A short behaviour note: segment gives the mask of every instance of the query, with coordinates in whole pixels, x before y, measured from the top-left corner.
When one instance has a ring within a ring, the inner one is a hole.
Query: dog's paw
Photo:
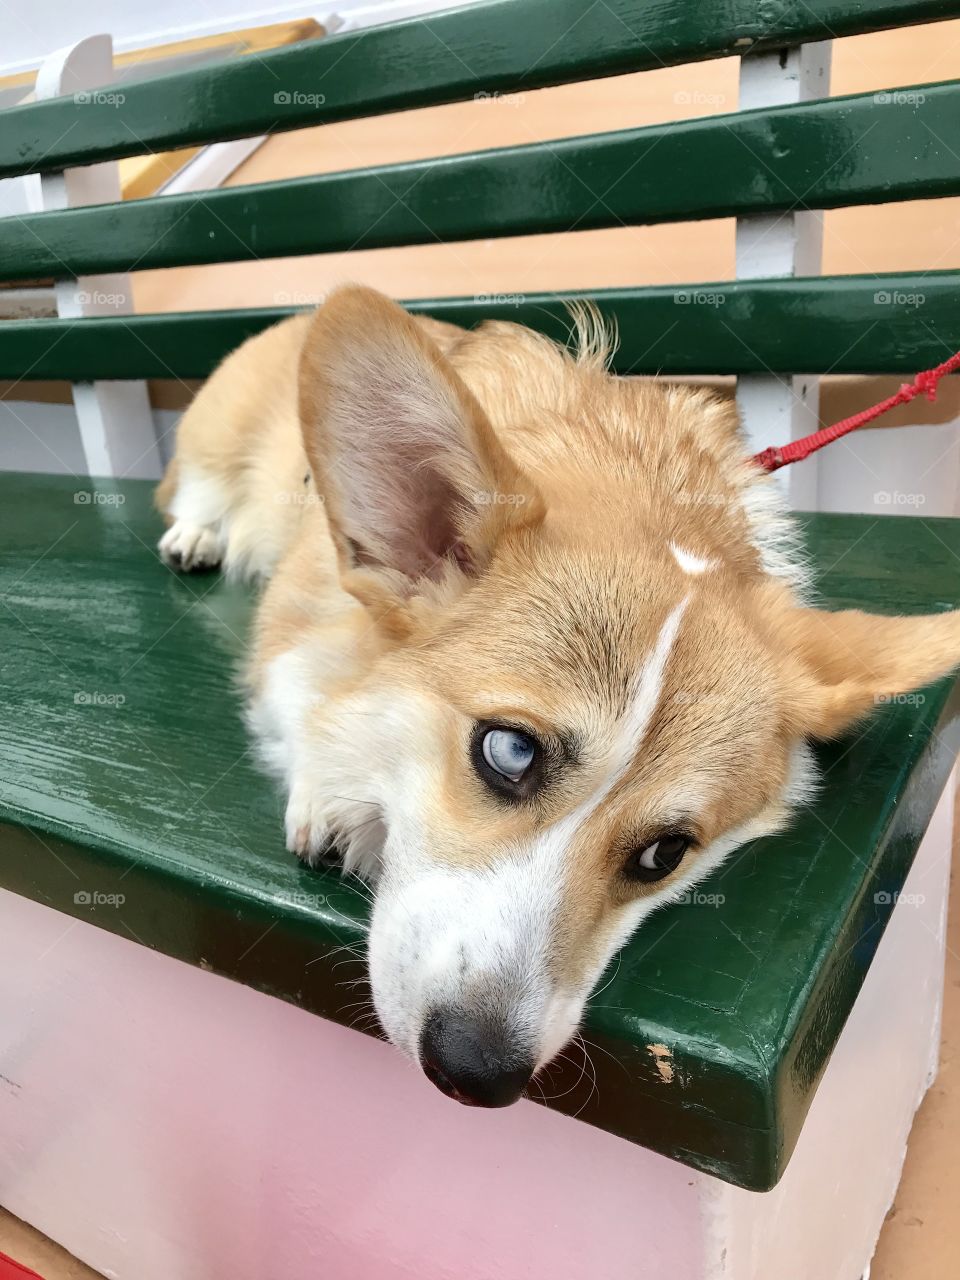
[[[307,793],[302,793],[294,791],[288,802],[285,817],[286,848],[310,866],[332,865],[338,862],[334,838],[328,826]]]
[[[167,565],[178,572],[198,572],[215,569],[220,565],[223,555],[223,548],[217,533],[209,526],[191,524],[178,519],[165,532],[158,545],[159,554]]]

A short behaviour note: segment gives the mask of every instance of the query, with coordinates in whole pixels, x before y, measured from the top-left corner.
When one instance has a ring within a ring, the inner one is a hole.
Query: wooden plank
[[[88,105],[81,111],[71,98],[13,108],[3,114],[0,136],[0,177],[263,133],[506,92],[599,77],[960,16],[958,0],[785,0],[762,6],[750,0],[608,0],[585,13],[581,0],[495,0],[489,3],[350,33],[258,57],[171,75],[127,87],[122,104]]]
[[[960,119],[960,81],[897,91],[885,105],[866,94],[477,153],[58,214],[8,219],[0,223],[0,277],[142,269],[633,224],[643,224],[936,197],[960,193],[960,153],[941,140],[955,135]]]
[[[911,373],[940,362],[960,346],[960,276],[952,271],[926,274],[846,276],[715,283],[586,293],[511,295],[495,301],[473,298],[426,299],[406,303],[409,309],[470,328],[489,318],[522,323],[565,342],[570,333],[568,302],[593,299],[603,315],[617,324],[621,342],[612,367],[622,374],[737,374],[747,372]],[[294,312],[290,307],[198,312],[99,318],[68,323],[44,320],[5,323],[0,329],[0,378],[55,378],[204,377],[246,338]]]
[[[0,644],[10,685],[17,690],[0,723],[0,886],[348,1025],[362,993],[346,981],[360,971],[339,948],[364,937],[367,894],[331,872],[310,872],[284,851],[277,792],[252,762],[233,675],[249,620],[252,595],[237,584],[176,578],[158,564],[153,548],[160,526],[147,482],[92,482],[71,477],[0,475],[5,550],[0,567]],[[772,1185],[793,1145],[823,1067],[855,999],[954,759],[960,720],[950,679],[925,690],[924,699],[887,704],[865,730],[818,751],[826,775],[815,812],[802,812],[788,832],[743,848],[702,891],[721,893],[722,903],[664,908],[643,925],[588,1014],[587,1035],[607,1052],[594,1053],[598,1087],[586,1101],[578,1061],[551,1077],[551,1105],[722,1177],[756,1188]],[[805,524],[825,603],[912,612],[960,604],[960,521],[813,516]],[[648,1046],[666,1039],[684,1084],[682,1102],[665,1089]]]

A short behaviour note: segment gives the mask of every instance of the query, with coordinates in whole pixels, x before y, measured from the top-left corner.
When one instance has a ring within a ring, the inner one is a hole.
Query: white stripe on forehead
[[[610,771],[607,778],[595,794],[586,803],[591,813],[601,803],[626,773],[646,734],[660,701],[666,669],[689,598],[685,597],[666,618],[652,652],[644,663],[634,685],[633,693],[627,709],[618,726],[611,753]]]
[[[602,803],[626,773],[646,734],[660,701],[665,672],[689,598],[685,597],[666,618],[653,649],[635,681],[629,705],[618,723],[611,750],[608,772],[596,791],[569,814],[547,829],[540,837],[554,844],[556,840],[565,845],[579,827]]]
[[[652,653],[640,669],[634,685],[634,692],[617,732],[617,738],[613,746],[611,775],[596,803],[600,802],[623,777],[643,740],[658,707],[669,660],[690,596],[686,595],[663,623]]]

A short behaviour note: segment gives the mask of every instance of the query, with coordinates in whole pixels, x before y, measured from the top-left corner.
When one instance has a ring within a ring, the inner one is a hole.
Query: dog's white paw
[[[286,848],[312,867],[321,863],[335,861],[333,856],[334,842],[330,829],[322,814],[306,790],[295,788],[288,801],[285,817]]]
[[[218,568],[223,556],[223,546],[215,530],[209,526],[191,524],[182,520],[177,520],[169,527],[160,540],[158,548],[161,557],[168,566],[180,572],[201,571]]]

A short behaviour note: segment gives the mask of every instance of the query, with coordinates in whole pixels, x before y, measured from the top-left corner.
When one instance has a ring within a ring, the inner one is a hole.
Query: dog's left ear
[[[304,444],[345,572],[359,564],[394,569],[410,581],[437,575],[454,561],[466,572],[479,571],[505,525],[537,523],[543,516],[543,500],[533,483],[505,451],[475,398],[421,326],[399,306],[372,289],[353,286],[335,291],[314,316],[301,354],[299,392]]]
[[[776,625],[777,641],[793,668],[794,678],[789,681],[788,705],[794,731],[818,739],[831,739],[879,705],[933,681],[960,665],[960,611],[930,616],[904,617],[874,615],[854,610],[834,612],[791,607],[778,614]]]

